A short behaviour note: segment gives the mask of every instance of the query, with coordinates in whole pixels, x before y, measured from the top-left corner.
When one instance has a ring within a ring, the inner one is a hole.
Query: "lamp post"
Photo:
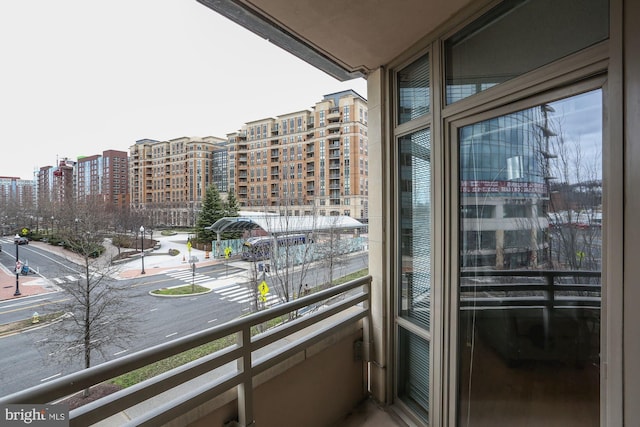
[[[145,232],[144,226],[141,225],[139,230],[141,235],[141,253],[142,265],[142,269],[141,274],[145,274],[144,263],[144,230]]]
[[[52,226],[51,235],[53,235],[55,230],[54,229],[54,216],[51,216],[51,222]]]
[[[19,277],[20,271],[19,250],[19,237],[20,237],[17,233],[14,239],[16,256],[16,290],[15,288],[14,296],[20,296],[21,294],[19,288]]]
[[[75,218],[75,233],[77,238],[78,230],[78,225],[79,219],[77,218]]]

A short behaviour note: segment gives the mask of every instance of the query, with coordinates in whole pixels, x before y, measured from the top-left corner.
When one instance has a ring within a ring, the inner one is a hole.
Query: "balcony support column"
[[[255,426],[253,402],[253,381],[251,367],[252,363],[251,356],[251,332],[249,327],[245,327],[241,332],[238,332],[238,342],[242,347],[243,356],[237,362],[237,369],[242,372],[243,381],[238,387],[238,419],[239,427],[248,427]]]

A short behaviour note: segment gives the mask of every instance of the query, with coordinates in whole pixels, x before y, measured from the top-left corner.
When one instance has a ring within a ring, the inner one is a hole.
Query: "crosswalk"
[[[77,282],[83,279],[83,275],[65,275],[67,276],[62,276],[54,278],[50,278],[48,279],[54,283],[54,284],[59,285],[66,283],[70,283]]]
[[[197,273],[194,275],[192,271],[188,270],[180,270],[166,273],[170,277],[177,279],[188,284],[200,284],[206,282],[210,282],[215,280],[209,276],[203,274]]]
[[[252,303],[256,300],[256,296],[246,284],[242,284],[234,283],[225,285],[221,285],[216,279],[204,274],[198,273],[193,274],[191,270],[179,270],[165,273],[169,276],[188,284],[197,284],[212,289],[215,294],[222,300],[242,304]],[[268,307],[277,304],[278,298],[274,291],[265,295],[266,301],[264,305]]]
[[[214,290],[214,291],[222,300],[245,304],[256,300],[255,294],[244,284],[233,284]],[[270,306],[275,305],[278,301],[278,297],[272,292],[265,295],[266,299],[265,306]]]

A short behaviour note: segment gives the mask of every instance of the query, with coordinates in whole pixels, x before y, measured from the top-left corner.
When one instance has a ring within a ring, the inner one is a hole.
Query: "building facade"
[[[362,76],[368,80],[369,158],[372,175],[369,199],[369,270],[372,275],[372,327],[369,390],[376,399],[388,405],[407,425],[468,426],[553,424],[567,426],[634,426],[640,421],[640,409],[634,403],[640,389],[640,341],[634,327],[640,320],[635,304],[640,297],[637,281],[640,226],[636,220],[639,144],[640,30],[636,24],[640,3],[631,0],[495,1],[379,3],[375,9],[315,8],[308,0],[291,10],[280,0],[244,0],[229,2],[199,1],[341,80]],[[310,22],[332,22],[332,31],[320,33]],[[557,126],[553,132],[539,119],[542,112]],[[565,221],[572,209],[582,221]]]
[[[365,220],[368,213],[368,165],[367,102],[353,90],[327,95],[310,110],[300,111],[246,123],[239,132],[228,135],[230,167],[230,181],[233,181],[239,203],[242,209],[294,215],[346,215]]]
[[[0,176],[0,216],[3,234],[11,233],[13,229],[24,227],[30,227],[33,222],[33,215],[35,211],[36,201],[36,188],[33,180],[27,180],[16,177],[4,177]],[[24,222],[25,218],[29,218],[29,222],[26,225]]]
[[[95,200],[106,204],[111,210],[121,210],[128,207],[128,152],[113,150],[106,150],[100,155],[79,157],[76,165],[75,178],[76,195],[77,201]]]
[[[153,225],[178,226],[193,226],[195,222],[208,186],[214,184],[214,157],[216,165],[224,165],[220,160],[222,146],[225,140],[214,137],[193,138],[183,137],[165,141],[159,141],[147,139],[137,141],[130,149],[129,174],[130,204],[132,209],[147,216]]]

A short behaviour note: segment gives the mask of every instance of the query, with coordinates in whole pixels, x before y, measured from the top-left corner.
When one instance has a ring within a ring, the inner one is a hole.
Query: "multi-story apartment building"
[[[45,166],[40,168],[37,173],[37,201],[39,207],[44,207],[45,209],[70,205],[74,200],[74,169],[76,162],[67,158],[59,160],[57,166]]]
[[[128,152],[113,150],[106,150],[102,154],[78,158],[75,173],[77,201],[97,200],[106,203],[109,208],[118,209],[128,207]]]
[[[368,217],[368,168],[367,103],[365,99],[352,90],[327,95],[310,110],[304,110],[246,123],[238,132],[228,135],[230,167],[230,179],[234,184],[240,206],[244,209],[294,215],[346,215],[363,219]]]
[[[217,187],[218,191],[221,193],[227,193],[229,190],[229,159],[228,150],[229,144],[225,143],[220,145],[220,148],[213,151],[212,175],[213,181]]]
[[[154,225],[193,226],[208,186],[215,183],[218,187],[222,184],[214,182],[214,156],[218,165],[224,165],[220,160],[224,139],[209,136],[201,138],[182,137],[166,141],[146,139],[140,140],[130,147],[129,180],[131,207],[140,212],[144,211]]]
[[[2,234],[10,232],[11,224],[17,227],[29,226],[31,224],[24,224],[24,218],[33,214],[35,205],[35,185],[33,180],[27,180],[16,177],[6,177],[0,176],[0,221],[2,224]]]

